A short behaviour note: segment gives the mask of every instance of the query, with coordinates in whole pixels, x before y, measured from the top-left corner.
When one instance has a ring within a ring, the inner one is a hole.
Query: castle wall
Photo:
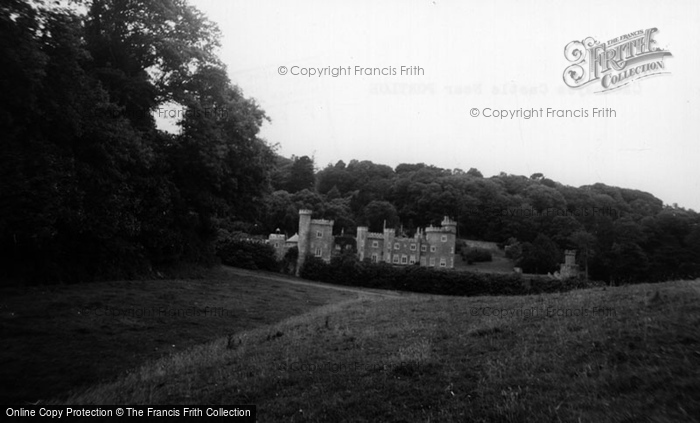
[[[368,258],[374,262],[378,262],[383,261],[385,240],[383,233],[368,232],[367,227],[358,227],[357,251],[358,257],[361,260]]]
[[[268,239],[268,243],[274,247],[275,251],[276,257],[279,261],[283,258],[288,248],[286,244],[286,235],[282,234],[270,234]]]
[[[332,232],[334,222],[325,220],[311,220],[310,224],[309,237],[309,253],[327,262],[330,262],[333,248],[334,240]]]
[[[497,243],[493,242],[482,241],[468,240],[464,240],[465,243],[467,247],[472,248],[476,248],[488,250],[497,251],[499,250]]]
[[[388,253],[390,250],[390,259],[392,264],[405,265],[413,264],[420,261],[421,240],[416,238],[399,237],[395,237],[387,249]]]

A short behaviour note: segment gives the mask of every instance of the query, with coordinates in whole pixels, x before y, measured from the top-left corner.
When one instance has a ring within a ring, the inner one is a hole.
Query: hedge
[[[575,278],[564,280],[559,280],[544,276],[533,277],[515,274],[476,273],[414,266],[396,267],[386,263],[376,263],[360,262],[349,257],[334,257],[330,264],[312,256],[307,256],[300,272],[300,276],[306,279],[350,286],[397,290],[421,293],[458,296],[497,295],[523,295],[560,292],[605,285],[601,282],[587,281]]]

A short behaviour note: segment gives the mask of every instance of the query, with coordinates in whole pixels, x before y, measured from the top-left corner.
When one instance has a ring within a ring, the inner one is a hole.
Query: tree
[[[477,169],[475,168],[471,168],[467,171],[467,175],[479,178],[483,178],[483,174]]]
[[[386,201],[376,201],[376,200],[369,203],[363,210],[363,222],[369,226],[369,230],[375,232],[381,232],[384,227],[389,228],[394,228],[398,225],[399,221],[397,212],[394,206],[390,203]]]
[[[624,243],[616,243],[612,246],[610,259],[611,277],[613,284],[622,283],[627,283],[635,281],[642,282],[645,278],[645,274],[649,266],[649,263],[646,255],[638,244],[626,242]]]
[[[210,261],[214,258],[213,240],[223,216],[251,220],[258,219],[262,194],[268,188],[271,148],[256,136],[266,115],[229,82],[225,69],[213,52],[218,43],[218,29],[199,12],[182,0],[141,1],[133,0],[93,0],[84,15],[71,5],[10,0],[0,7],[0,51],[5,59],[0,71],[0,87],[4,90],[0,106],[0,130],[3,134],[0,167],[3,177],[0,187],[0,254],[5,275],[33,281],[79,281],[111,277],[124,278],[147,272],[151,265],[183,259]],[[152,113],[163,101],[171,101],[189,111],[180,122],[182,133],[174,136],[157,131]],[[226,110],[223,114],[207,114],[207,110]]]
[[[585,274],[587,280],[589,276],[588,262],[589,258],[593,253],[593,249],[596,243],[596,238],[591,234],[583,230],[579,230],[570,235],[570,241],[575,245],[577,250],[580,252],[579,256],[579,260],[584,262]]]
[[[334,224],[333,232],[337,234],[344,232],[348,234],[354,234],[356,230],[356,223],[352,214],[352,212],[349,206],[349,200],[347,199],[336,198],[327,202],[325,205],[325,210],[323,216],[324,219],[333,220]]]
[[[303,157],[293,158],[293,162],[291,166],[289,178],[286,183],[286,190],[291,193],[294,193],[306,189],[312,190],[315,186],[314,165],[313,160],[307,156],[301,156]]]
[[[517,266],[522,268],[525,273],[546,273],[556,271],[559,265],[561,255],[556,245],[551,239],[540,233],[532,244],[523,242],[521,259],[517,262]]]

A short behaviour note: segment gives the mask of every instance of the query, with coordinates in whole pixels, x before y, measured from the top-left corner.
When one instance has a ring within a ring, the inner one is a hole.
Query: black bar
[[[107,405],[101,406],[63,405],[25,405],[19,406],[3,405],[0,420],[25,421],[40,419],[50,419],[54,421],[73,421],[79,419],[84,421],[97,420],[101,421],[110,420],[150,421],[164,419],[171,421],[190,421],[195,419],[199,421],[225,421],[239,423],[256,422],[256,405],[197,405],[179,406],[175,405],[163,406],[152,405],[146,406],[119,406]]]

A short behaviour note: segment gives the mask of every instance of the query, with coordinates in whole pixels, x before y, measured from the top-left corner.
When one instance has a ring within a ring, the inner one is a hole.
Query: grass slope
[[[157,359],[230,334],[277,322],[287,317],[304,313],[319,306],[358,297],[353,293],[272,281],[253,275],[241,275],[225,267],[209,272],[206,278],[197,280],[180,280],[126,281],[20,289],[5,289],[0,292],[0,335],[2,342],[0,356],[0,402],[20,404],[65,395],[72,387],[84,387],[116,378],[150,360]]]
[[[700,281],[681,282],[588,290],[540,296],[456,298],[420,296],[401,298],[363,297],[325,306],[275,324],[239,333],[232,341],[223,338],[151,363],[116,381],[95,386],[68,399],[66,403],[220,404],[257,404],[259,421],[585,421],[697,421],[700,411]]]

